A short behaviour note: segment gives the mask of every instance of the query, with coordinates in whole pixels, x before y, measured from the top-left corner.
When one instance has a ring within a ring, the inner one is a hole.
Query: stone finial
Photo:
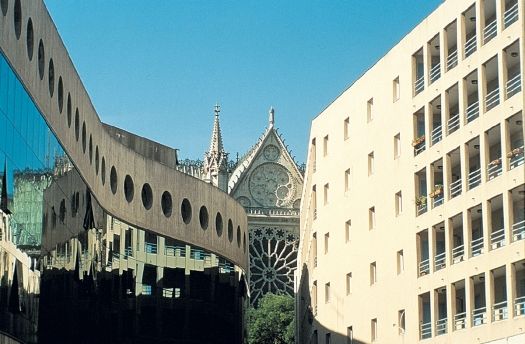
[[[269,110],[269,125],[272,126],[274,125],[274,114],[275,112],[273,106],[271,106]]]

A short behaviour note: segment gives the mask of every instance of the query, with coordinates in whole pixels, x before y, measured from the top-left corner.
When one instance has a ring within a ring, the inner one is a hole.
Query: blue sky
[[[178,149],[182,158],[201,158],[208,146],[213,120],[213,107],[217,101],[222,105],[221,123],[225,148],[234,160],[237,152],[241,155],[255,142],[267,125],[269,106],[275,107],[276,124],[298,161],[306,161],[306,150],[311,120],[360,75],[383,55],[419,22],[440,4],[443,0],[424,0],[238,1],[219,1],[59,0],[44,0],[97,111],[103,121]]]

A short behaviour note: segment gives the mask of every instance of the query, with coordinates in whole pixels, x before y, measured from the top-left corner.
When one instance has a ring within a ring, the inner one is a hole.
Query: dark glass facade
[[[28,330],[16,330],[13,324],[27,322],[35,324],[38,316],[38,343],[241,343],[243,336],[243,314],[247,291],[243,273],[241,269],[218,255],[173,239],[157,235],[143,228],[137,228],[111,215],[101,208],[3,55],[0,56],[0,163],[7,168],[0,169],[0,175],[5,176],[8,202],[7,210],[13,242],[36,257],[32,269],[41,271],[40,296],[26,292],[23,277],[15,275],[12,269],[0,272],[0,328],[29,343],[36,342],[35,327],[27,326]],[[32,302],[38,302],[34,308],[26,307]],[[12,298],[15,288],[19,298]],[[25,320],[15,321],[14,316]]]

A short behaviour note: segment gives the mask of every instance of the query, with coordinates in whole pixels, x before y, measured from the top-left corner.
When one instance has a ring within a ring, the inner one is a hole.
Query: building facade
[[[524,2],[513,0],[446,0],[312,121],[309,150],[301,208],[301,232],[296,279],[297,343],[525,343],[525,180],[523,138]]]
[[[177,153],[173,149],[101,122],[42,1],[1,0],[0,8],[0,160],[5,167],[2,173],[2,233],[41,254],[40,267],[25,255],[12,260],[2,249],[0,311],[0,330],[27,343],[75,342],[80,343],[108,342],[151,343],[242,343],[245,337],[244,310],[247,305],[248,229],[244,208],[230,196],[202,181],[177,171]],[[30,323],[29,310],[39,315],[38,339]],[[39,288],[28,282],[28,275],[41,279]],[[211,223],[225,227],[224,233],[211,228]],[[28,302],[35,299],[40,301],[37,308],[29,306]],[[27,322],[16,321],[17,317],[25,317]]]

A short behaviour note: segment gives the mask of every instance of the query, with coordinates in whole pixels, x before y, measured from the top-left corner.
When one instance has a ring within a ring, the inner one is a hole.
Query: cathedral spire
[[[220,105],[216,104],[214,107],[214,124],[212,132],[211,140],[210,144],[209,153],[214,152],[219,153],[223,151],[224,151],[221,131],[220,126],[219,116],[221,109]]]
[[[269,126],[272,127],[273,127],[274,123],[274,111],[275,113],[273,106],[271,106],[269,110]]]
[[[224,150],[221,131],[220,127],[219,116],[221,109],[219,104],[216,104],[214,108],[214,122],[209,150],[205,154],[203,168],[204,180],[218,187],[223,190],[227,190],[228,172],[227,166],[228,162],[228,155]]]

